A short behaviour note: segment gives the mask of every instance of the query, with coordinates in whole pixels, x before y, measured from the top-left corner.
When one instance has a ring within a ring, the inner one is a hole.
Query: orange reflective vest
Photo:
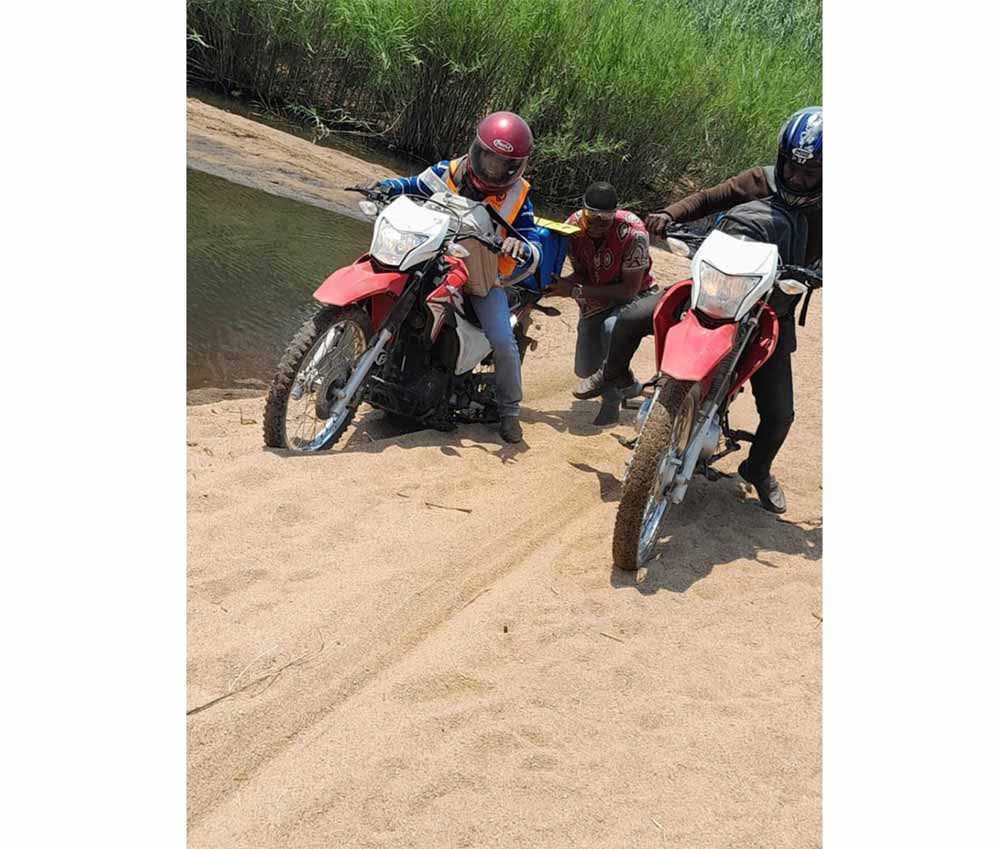
[[[522,178],[505,193],[496,195],[487,195],[483,201],[493,207],[508,224],[512,226],[525,203],[530,189],[530,184]],[[450,160],[445,182],[449,190],[458,194],[459,188],[455,178],[459,167],[464,161],[466,157]],[[503,277],[509,277],[514,271],[517,265],[516,261],[510,256],[499,256],[498,261],[499,274]],[[501,233],[501,237],[506,237],[507,232],[504,228]]]

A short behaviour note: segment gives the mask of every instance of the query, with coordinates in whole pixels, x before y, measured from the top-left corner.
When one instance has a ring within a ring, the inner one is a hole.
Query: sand
[[[821,844],[821,641],[822,637],[821,298],[815,298],[795,356],[797,419],[775,466],[790,507],[780,519],[762,510],[734,478],[697,479],[666,525],[656,560],[635,576],[612,569],[610,539],[627,451],[610,434],[631,435],[631,412],[611,431],[591,426],[598,404],[572,399],[575,305],[561,300],[562,316],[535,318],[538,347],[525,362],[524,444],[508,447],[486,426],[393,436],[376,411],[362,414],[337,451],[302,459],[262,450],[262,398],[238,398],[188,407],[188,759],[189,844],[193,847],[686,847],[813,847]],[[211,167],[239,182],[266,181],[275,192],[336,206],[343,177],[385,174],[361,161],[190,100],[189,164]],[[683,277],[685,263],[657,250],[655,268],[662,283]],[[733,425],[753,429],[756,419],[748,392],[734,408]],[[647,340],[634,361],[641,378],[653,374],[652,342]],[[718,464],[732,476],[743,453]]]

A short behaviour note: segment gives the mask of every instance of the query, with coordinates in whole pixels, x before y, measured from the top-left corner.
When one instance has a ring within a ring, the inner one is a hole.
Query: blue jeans
[[[579,319],[574,368],[576,376],[582,378],[588,377],[598,370],[603,364],[608,352],[612,332],[619,313],[624,305],[622,305],[596,315]]]
[[[583,378],[588,377],[604,364],[606,377],[619,376],[628,369],[632,358],[643,337],[652,334],[652,315],[660,298],[659,286],[654,285],[609,310],[579,321],[576,351],[575,371],[577,376]]]
[[[496,381],[496,392],[498,411],[501,416],[518,416],[522,392],[521,365],[519,352],[510,320],[510,312],[506,292],[501,287],[494,287],[484,298],[472,295],[467,296],[493,349]]]

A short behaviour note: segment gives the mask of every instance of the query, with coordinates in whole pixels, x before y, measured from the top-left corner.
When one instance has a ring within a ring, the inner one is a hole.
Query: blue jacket
[[[541,236],[535,224],[531,199],[529,194],[512,225],[512,229],[529,242],[535,249],[518,261],[516,271],[511,276],[514,281],[522,279],[535,271],[541,256]],[[382,185],[387,189],[390,196],[402,194],[430,197],[434,191],[424,182],[419,174],[404,178],[396,178],[382,181]],[[444,160],[429,168],[444,181],[450,165],[449,160]]]

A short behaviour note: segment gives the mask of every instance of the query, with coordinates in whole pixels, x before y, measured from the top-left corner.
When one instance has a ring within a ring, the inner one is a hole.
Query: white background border
[[[185,410],[185,89],[183,4],[114,3],[7,10],[4,22],[4,263],[4,615],[5,845],[182,846],[185,839]],[[856,3],[839,0],[825,8],[826,234],[825,290],[824,836],[828,846],[981,846],[996,838],[997,697],[995,450],[992,444],[997,291],[996,12],[987,4]]]

